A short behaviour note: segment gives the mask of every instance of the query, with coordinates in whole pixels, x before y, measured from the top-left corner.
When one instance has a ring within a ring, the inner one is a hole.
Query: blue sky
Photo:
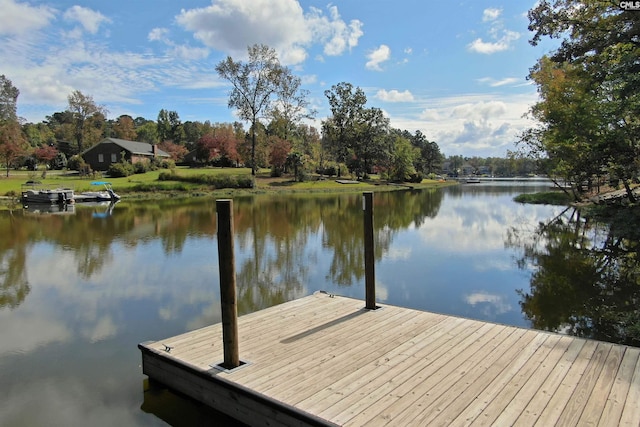
[[[522,116],[537,99],[536,88],[525,80],[529,69],[541,55],[555,47],[550,41],[533,48],[529,43],[527,11],[534,5],[535,0],[474,0],[464,1],[400,0],[347,0],[331,2],[312,0],[112,0],[107,2],[54,0],[42,1],[0,0],[0,74],[6,75],[20,91],[17,113],[28,121],[39,122],[50,114],[67,109],[67,96],[77,89],[108,110],[110,119],[124,114],[156,120],[161,108],[178,112],[182,121],[230,122],[237,119],[227,105],[229,85],[218,78],[214,66],[228,55],[239,61],[245,59],[248,44],[262,43],[275,48],[282,64],[290,67],[310,93],[309,103],[319,112],[313,126],[331,114],[324,91],[343,81],[365,90],[368,107],[382,108],[394,128],[423,132],[429,140],[436,141],[445,155],[504,156],[522,130],[533,124]]]

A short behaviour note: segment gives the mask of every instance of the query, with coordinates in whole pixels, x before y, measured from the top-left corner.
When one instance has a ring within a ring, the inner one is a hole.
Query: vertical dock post
[[[218,255],[219,263],[221,310],[222,319],[223,345],[224,356],[223,367],[227,369],[240,367],[238,337],[236,282],[233,231],[233,202],[229,199],[220,199],[216,201],[217,225]]]
[[[375,273],[374,266],[375,262],[374,249],[373,214],[373,192],[363,192],[363,199],[364,223],[364,247],[365,269],[365,303],[366,301],[365,309],[376,309],[375,286]]]

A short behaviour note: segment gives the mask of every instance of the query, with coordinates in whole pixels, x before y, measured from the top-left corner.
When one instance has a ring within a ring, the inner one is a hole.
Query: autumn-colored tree
[[[17,160],[28,152],[28,143],[24,137],[19,124],[17,121],[12,121],[7,120],[3,121],[0,121],[0,158],[6,169],[6,175],[8,178],[9,174],[10,168],[14,166]]]
[[[58,150],[53,146],[45,145],[34,150],[34,155],[37,161],[44,166],[43,175],[45,175],[47,166],[58,154]]]
[[[233,128],[229,126],[221,126],[214,129],[213,133],[205,135],[199,139],[196,145],[197,154],[198,158],[208,163],[215,164],[221,166],[235,166],[239,160],[239,156],[237,150],[237,140]]]
[[[136,141],[137,135],[134,122],[130,116],[126,115],[121,115],[117,120],[113,127],[114,135],[117,139],[118,138],[131,141]]]
[[[169,154],[174,162],[180,162],[188,152],[187,148],[181,145],[174,143],[170,141],[165,141],[158,144],[159,148]]]
[[[279,176],[282,172],[287,160],[287,156],[288,156],[291,150],[291,145],[288,141],[275,136],[269,136],[269,144],[271,148],[270,152],[269,159],[272,169],[272,174],[275,176]]]
[[[6,175],[9,176],[9,171],[17,159],[28,151],[28,144],[23,134],[17,118],[17,99],[19,95],[19,90],[13,86],[12,82],[3,75],[0,75],[0,157],[6,167]]]

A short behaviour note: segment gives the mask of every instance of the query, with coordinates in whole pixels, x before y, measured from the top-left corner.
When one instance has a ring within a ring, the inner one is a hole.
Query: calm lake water
[[[160,339],[220,321],[219,286],[217,260],[215,200],[199,198],[191,200],[125,203],[96,207],[76,206],[64,214],[46,214],[21,210],[0,214],[0,426],[88,425],[103,426],[191,425],[218,416],[165,390],[149,389],[141,370],[140,342]],[[512,199],[517,194],[549,189],[546,181],[481,183],[434,190],[374,193],[374,215],[377,300],[383,303],[532,328],[532,322],[522,311],[523,294],[529,291],[534,266],[523,259],[522,237],[563,212],[563,207],[516,204]],[[364,268],[362,195],[260,196],[234,199],[236,267],[240,315],[321,291],[364,299]]]

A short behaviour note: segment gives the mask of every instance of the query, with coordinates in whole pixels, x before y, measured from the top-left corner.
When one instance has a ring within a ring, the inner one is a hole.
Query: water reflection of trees
[[[304,195],[244,197],[234,199],[234,225],[236,236],[236,264],[239,310],[242,314],[299,297],[306,292],[310,269],[316,265],[319,252],[323,250],[331,252],[331,260],[326,281],[346,287],[364,278],[364,259],[362,195]],[[215,199],[190,199],[189,200],[130,203],[119,203],[110,217],[94,218],[92,209],[78,207],[72,216],[29,216],[19,211],[14,215],[0,215],[0,232],[3,237],[0,242],[0,306],[18,306],[30,290],[27,279],[27,264],[38,260],[27,260],[28,248],[40,242],[50,243],[59,250],[72,252],[76,265],[76,274],[83,279],[89,279],[111,265],[115,257],[115,242],[126,250],[159,239],[166,255],[182,252],[190,237],[211,238],[211,260],[215,262],[215,236],[216,232]],[[443,195],[439,190],[382,192],[374,195],[374,218],[375,258],[379,261],[388,250],[397,232],[413,225],[418,227],[428,218],[436,217]],[[308,243],[312,235],[322,239],[317,247]]]
[[[20,221],[12,212],[8,212],[6,216],[0,222],[0,262],[0,309],[5,307],[14,308],[20,305],[24,300],[31,290],[26,273],[27,251],[26,249],[28,237],[38,231],[33,228],[27,229],[20,226]]]
[[[333,250],[333,255],[327,279],[340,286],[351,286],[354,281],[362,281],[364,277],[364,238],[362,204],[361,195],[348,198],[342,198],[336,199],[336,205],[326,208],[323,214],[323,246]],[[379,193],[374,194],[374,255],[377,263],[388,251],[394,237],[398,232],[411,226],[419,227],[428,218],[434,218],[438,213],[443,196],[442,192],[438,190],[425,190],[421,191],[411,191]]]
[[[579,210],[567,209],[560,215],[547,223],[541,224],[534,230],[512,229],[506,244],[522,249],[522,255],[517,262],[522,269],[533,269],[530,291],[521,291],[521,308],[535,328],[563,332],[578,336],[640,346],[640,312],[637,307],[640,300],[640,266],[638,262],[640,209],[620,211],[605,219],[590,219],[582,217]]]

